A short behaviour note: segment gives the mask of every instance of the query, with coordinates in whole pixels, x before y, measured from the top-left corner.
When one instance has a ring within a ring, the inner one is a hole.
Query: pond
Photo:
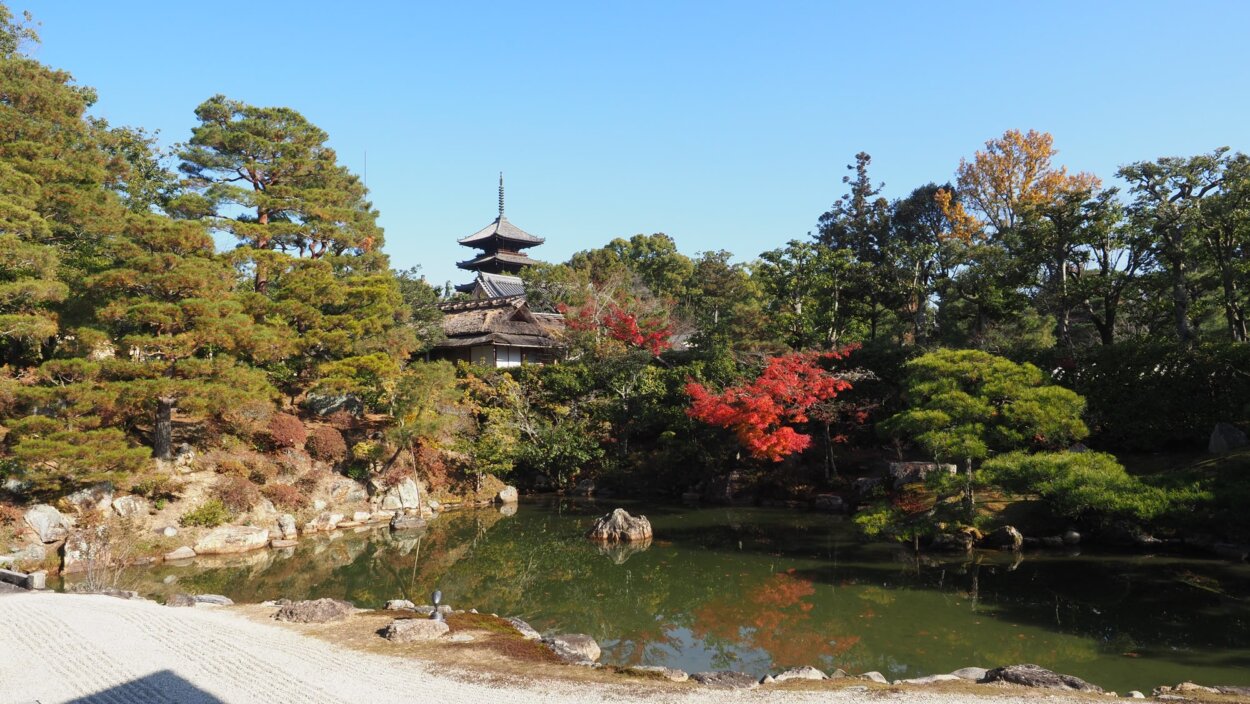
[[[423,532],[391,534],[385,527],[303,540],[298,547],[131,571],[128,586],[158,599],[176,592],[224,594],[239,602],[335,596],[371,608],[398,597],[426,604],[433,589],[441,589],[448,604],[525,619],[542,632],[586,632],[601,642],[605,663],[663,665],[689,670],[734,669],[758,675],[801,664],[856,673],[877,669],[891,679],[949,672],[962,667],[1032,662],[1122,692],[1191,680],[1206,684],[1250,685],[1250,565],[1164,556],[1026,553],[1023,558],[991,552],[949,561],[916,558],[898,546],[860,543],[851,522],[842,517],[767,508],[691,508],[623,502],[549,501],[522,503],[513,515],[492,509],[444,513]],[[618,504],[651,518],[657,540],[644,551],[600,548],[582,537],[595,518]]]

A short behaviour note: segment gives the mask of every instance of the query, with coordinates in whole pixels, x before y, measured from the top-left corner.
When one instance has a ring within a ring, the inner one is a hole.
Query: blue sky
[[[505,171],[510,220],[547,240],[533,255],[553,262],[618,236],[666,231],[686,253],[726,248],[744,260],[805,234],[843,189],[844,168],[861,149],[873,155],[873,174],[895,198],[926,182],[949,180],[960,160],[1009,127],[1053,133],[1062,164],[1110,179],[1120,163],[1201,152],[1225,145],[1245,151],[1250,129],[1250,49],[1246,37],[1250,2],[641,2],[499,3],[465,2],[73,2],[66,0],[6,0],[14,10],[30,9],[42,23],[39,60],[68,70],[101,95],[94,112],[115,123],[158,129],[167,143],[188,138],[195,106],[216,92],[255,104],[292,106],[324,129],[346,165],[367,176],[395,267],[419,265],[433,282],[468,280],[453,264],[469,253],[454,243],[494,218],[497,174]]]

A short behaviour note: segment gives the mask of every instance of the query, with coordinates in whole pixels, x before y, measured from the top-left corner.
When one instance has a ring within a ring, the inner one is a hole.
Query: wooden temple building
[[[446,302],[438,306],[444,315],[443,330],[446,338],[431,351],[431,357],[456,361],[461,360],[490,367],[511,367],[534,363],[539,364],[554,362],[562,348],[559,340],[564,318],[558,314],[534,313],[526,304],[524,284],[518,273],[537,262],[522,251],[543,243],[545,239],[530,234],[508,221],[504,213],[504,187],[501,173],[499,188],[499,215],[490,225],[458,241],[461,245],[480,250],[473,258],[457,263],[458,268],[476,272],[475,280],[455,287],[459,292],[469,294],[469,298]]]

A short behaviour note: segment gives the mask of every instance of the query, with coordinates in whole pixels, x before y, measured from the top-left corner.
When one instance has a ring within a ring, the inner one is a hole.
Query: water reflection
[[[851,527],[837,517],[779,510],[629,506],[650,516],[657,538],[647,546],[601,546],[584,539],[585,531],[605,507],[583,502],[525,504],[513,514],[481,510],[445,514],[420,531],[392,534],[385,528],[304,540],[296,547],[136,572],[140,590],[158,596],[180,591],[224,594],[239,601],[330,596],[373,607],[399,597],[421,602],[437,587],[453,606],[520,616],[541,630],[589,633],[601,642],[607,663],[669,665],[685,669],[734,668],[757,674],[799,664],[856,671],[879,670],[893,678],[952,671],[962,666],[1034,662],[1122,691],[1189,679],[1218,684],[1250,684],[1250,567],[1173,558],[981,553],[970,559],[917,558],[903,549],[859,543]]]

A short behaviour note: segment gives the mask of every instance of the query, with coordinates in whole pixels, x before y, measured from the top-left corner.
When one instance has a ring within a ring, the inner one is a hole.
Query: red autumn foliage
[[[671,329],[667,319],[656,315],[640,315],[630,312],[613,301],[601,309],[591,301],[575,310],[563,304],[556,308],[565,316],[569,328],[583,332],[601,331],[609,337],[630,347],[646,350],[655,357],[671,347]]]
[[[794,353],[770,358],[762,373],[752,382],[727,388],[719,394],[711,393],[700,383],[693,381],[687,382],[686,391],[693,401],[687,413],[695,419],[732,430],[752,457],[776,462],[793,453],[806,449],[811,443],[811,437],[795,430],[791,425],[808,422],[812,407],[832,399],[852,387],[850,383],[818,365],[823,360],[842,360],[854,350],[856,346],[848,346],[829,353]]]

